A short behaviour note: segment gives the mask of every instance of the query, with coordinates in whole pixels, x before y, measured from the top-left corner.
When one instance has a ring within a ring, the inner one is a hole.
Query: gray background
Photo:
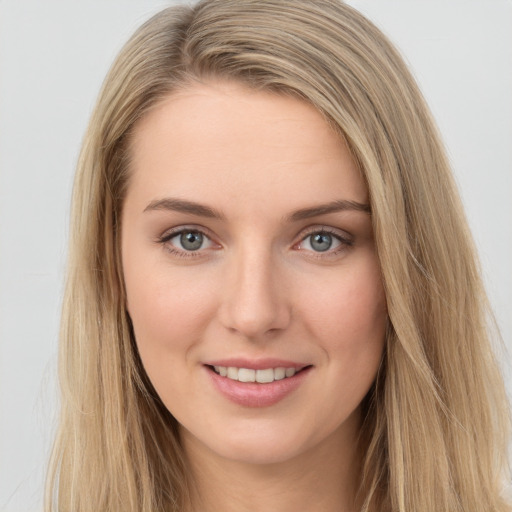
[[[0,511],[21,512],[41,510],[44,471],[56,418],[56,362],[58,325],[68,225],[69,199],[74,169],[82,136],[102,79],[120,46],[143,20],[169,3],[159,0],[44,0],[0,0]],[[401,49],[416,76],[442,131],[480,253],[488,289],[507,348],[512,349],[512,79],[512,2],[508,0],[350,0],[382,28]],[[507,365],[507,384],[511,389],[512,375]]]

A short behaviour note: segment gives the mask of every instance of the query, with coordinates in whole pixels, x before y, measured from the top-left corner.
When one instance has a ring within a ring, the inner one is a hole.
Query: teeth
[[[256,371],[256,381],[260,383],[269,383],[274,381],[274,370],[272,369],[264,369],[262,370],[260,369]]]
[[[238,371],[238,380],[241,382],[255,382],[256,380],[256,371],[252,369],[240,368]]]
[[[296,373],[294,368],[287,368],[285,372],[285,376],[287,377],[291,377]]]
[[[227,370],[227,377],[233,380],[238,380],[238,376],[239,372],[238,368],[232,367],[228,367]]]
[[[214,366],[215,371],[222,376],[225,377],[227,376],[227,367]]]
[[[281,380],[285,378],[286,374],[286,369],[282,367],[281,367],[274,369],[274,380]]]
[[[280,380],[294,376],[298,372],[294,367],[287,368],[281,367],[256,370],[252,369],[231,367],[213,366],[216,373],[223,377],[242,382],[270,383],[276,380]]]

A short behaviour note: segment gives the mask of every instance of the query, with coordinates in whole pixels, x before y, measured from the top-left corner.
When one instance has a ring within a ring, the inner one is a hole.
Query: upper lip
[[[286,368],[295,368],[297,371],[311,365],[309,364],[295,361],[273,358],[251,359],[243,358],[228,358],[226,359],[222,359],[206,361],[204,364],[208,366],[214,366],[231,367],[251,369],[258,370],[283,367]]]

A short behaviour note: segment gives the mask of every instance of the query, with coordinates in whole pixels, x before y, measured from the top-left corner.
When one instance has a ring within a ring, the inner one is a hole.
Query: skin
[[[314,108],[298,99],[249,89],[227,81],[192,85],[168,97],[139,122],[133,137],[131,178],[122,212],[122,257],[128,308],[144,368],[163,401],[181,425],[181,435],[196,486],[191,510],[277,510],[353,510],[359,466],[356,440],[360,425],[360,403],[374,381],[382,356],[387,312],[369,212],[353,209],[316,214],[307,218],[291,218],[294,212],[342,200],[368,204],[367,188],[346,146]],[[272,357],[308,363],[312,367],[298,388],[279,402],[269,407],[247,407],[231,402],[213,386],[205,361],[229,357],[259,358]],[[168,208],[165,197],[198,203],[216,211],[220,218]],[[197,251],[185,250],[179,231],[204,231],[203,243]],[[332,245],[327,251],[316,251],[310,235],[325,232]]]

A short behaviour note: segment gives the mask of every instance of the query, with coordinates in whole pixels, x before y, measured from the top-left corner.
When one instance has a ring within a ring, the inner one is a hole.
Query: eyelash
[[[157,242],[164,246],[166,250],[174,256],[182,258],[195,258],[204,256],[203,250],[189,251],[180,249],[168,243],[175,237],[185,233],[198,233],[208,240],[213,244],[212,237],[203,228],[183,226],[165,233],[157,239]]]
[[[339,254],[353,246],[354,242],[352,238],[348,234],[342,235],[339,230],[335,230],[334,228],[324,226],[320,227],[315,226],[307,229],[305,233],[302,234],[300,241],[293,247],[297,247],[305,242],[310,237],[314,235],[327,235],[331,236],[341,244],[336,249],[328,249],[324,252],[320,251],[307,251],[309,257],[320,259],[326,259],[338,256]]]
[[[305,242],[310,237],[314,235],[327,235],[331,236],[341,244],[335,250],[329,249],[325,251],[308,251],[310,257],[321,259],[326,259],[330,257],[334,257],[353,246],[353,239],[349,236],[343,236],[339,231],[329,227],[312,227],[306,230],[306,232],[302,233],[299,241],[292,246],[300,251],[299,246]],[[165,233],[157,239],[158,243],[164,246],[166,250],[174,256],[182,258],[196,258],[204,256],[204,250],[199,249],[195,251],[180,249],[170,244],[170,240],[185,233],[198,233],[207,239],[212,244],[220,245],[213,242],[212,237],[204,228],[192,227],[183,226]]]

